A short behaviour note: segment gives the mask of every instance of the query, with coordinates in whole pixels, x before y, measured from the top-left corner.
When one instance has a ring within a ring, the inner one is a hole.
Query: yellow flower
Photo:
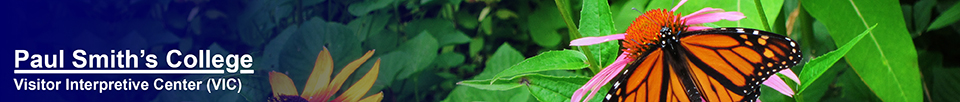
[[[368,97],[362,98],[375,82],[379,71],[379,66],[380,60],[378,59],[368,73],[365,74],[361,79],[351,86],[339,96],[331,100],[329,100],[340,88],[344,82],[356,69],[370,58],[374,52],[374,50],[368,51],[365,55],[358,59],[353,61],[343,68],[339,74],[331,80],[330,77],[333,70],[333,61],[330,54],[325,47],[318,56],[313,69],[309,77],[302,94],[297,93],[296,87],[291,79],[285,74],[278,72],[270,72],[270,82],[273,92],[274,100],[270,101],[291,102],[324,102],[328,101],[339,102],[379,102],[383,97],[383,93],[381,92]]]

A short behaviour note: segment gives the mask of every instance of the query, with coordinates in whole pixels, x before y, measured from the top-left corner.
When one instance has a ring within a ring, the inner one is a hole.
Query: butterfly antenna
[[[645,13],[643,12],[642,12],[634,7],[631,9],[640,13]]]

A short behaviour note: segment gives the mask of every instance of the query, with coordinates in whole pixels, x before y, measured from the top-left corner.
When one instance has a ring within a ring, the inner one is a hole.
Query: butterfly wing
[[[759,94],[760,84],[768,77],[782,70],[796,65],[802,58],[798,47],[794,41],[786,37],[773,33],[753,29],[739,28],[717,28],[713,29],[703,30],[679,34],[681,50],[681,56],[686,59],[684,63],[691,78],[705,100],[711,102],[755,101]]]
[[[692,83],[689,79],[689,75],[683,74],[673,74],[678,72],[683,73],[683,71],[677,70],[678,68],[672,66],[680,65],[669,60],[670,57],[658,48],[648,51],[641,55],[640,59],[632,63],[618,76],[618,80],[614,82],[613,87],[604,98],[606,102],[681,102],[700,101],[699,97],[696,93],[697,90],[692,89]]]

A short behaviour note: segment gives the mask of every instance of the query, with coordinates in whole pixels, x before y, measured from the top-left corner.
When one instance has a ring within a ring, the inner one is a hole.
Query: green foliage
[[[927,27],[930,23],[930,19],[928,18],[931,18],[934,6],[937,2],[936,0],[921,0],[916,3],[916,4],[913,9],[912,7],[913,12],[913,16],[911,16],[916,18],[917,19],[913,19],[914,24],[914,28],[916,31],[920,31],[924,29],[927,29]],[[908,13],[903,13],[906,14],[910,14]],[[905,8],[907,7],[902,7]]]
[[[869,32],[876,27],[876,25],[867,30],[860,34],[849,42],[842,46],[838,49],[827,53],[822,56],[815,58],[811,60],[804,66],[803,70],[798,77],[799,77],[802,83],[798,89],[798,93],[803,93],[806,88],[808,87],[832,66],[842,57],[865,36]]]
[[[453,22],[447,20],[437,19],[425,19],[423,20],[417,20],[409,22],[407,24],[405,31],[408,34],[415,34],[426,31],[433,35],[439,42],[438,42],[440,46],[443,46],[457,44],[461,44],[469,42],[470,38],[466,36],[463,32],[457,31]]]
[[[930,26],[930,27],[926,29],[928,31],[938,29],[944,27],[948,25],[955,24],[959,19],[960,21],[960,3],[958,3],[954,5],[949,9],[945,11],[940,15],[942,16],[937,17]]]
[[[482,38],[475,38],[471,40],[469,44],[469,53],[470,57],[476,57],[482,49],[484,45],[484,42]]]
[[[960,75],[955,73],[960,73],[960,68],[954,67],[944,66],[943,59],[944,55],[939,52],[933,51],[925,51],[921,50],[919,53],[920,60],[922,64],[920,67],[924,68],[921,71],[927,76],[932,76],[930,77],[924,77],[925,85],[928,86],[924,88],[929,89],[927,95],[932,99],[928,101],[960,101],[960,98],[954,97],[955,96],[960,95],[960,88],[954,87],[960,85]]]
[[[712,23],[724,27],[741,27],[765,30],[764,29],[762,22],[756,6],[754,0],[712,0],[708,1],[690,0],[675,11],[684,14],[688,14],[702,9],[707,7],[723,9],[729,11],[738,11],[744,14],[746,18],[736,21],[725,21],[725,20]],[[783,5],[783,0],[758,0],[763,4],[764,12],[766,18],[777,18]],[[652,0],[645,10],[660,9],[665,9],[669,10],[675,6],[677,2],[670,0]],[[766,19],[770,22],[775,22],[774,19]]]
[[[439,47],[437,41],[431,34],[427,32],[422,33],[401,45],[398,50],[399,51],[407,52],[406,56],[410,56],[403,58],[414,62],[402,63],[397,63],[403,65],[395,65],[398,66],[409,66],[399,69],[407,69],[405,70],[399,70],[397,78],[399,79],[403,79],[415,73],[425,69],[430,65],[437,55],[436,51],[437,51]],[[402,60],[401,58],[396,60]]]
[[[357,16],[364,16],[371,12],[375,10],[381,9],[386,7],[395,2],[391,0],[365,0],[365,1],[358,3],[350,4],[348,8],[346,9],[348,10],[350,14]]]
[[[588,66],[586,63],[586,57],[581,53],[576,51],[570,50],[565,50],[561,51],[554,51],[546,52],[536,56],[527,59],[499,73],[495,76],[493,82],[500,78],[518,75],[524,73],[539,72],[543,71],[556,70],[567,70],[580,69]]]
[[[438,67],[445,68],[447,68],[462,64],[464,62],[465,58],[466,57],[462,54],[454,52],[446,52],[448,53],[443,53],[437,56],[438,60],[437,58]]]
[[[338,69],[342,68],[352,61],[360,57],[364,51],[360,49],[360,42],[349,29],[348,27],[342,24],[327,22],[318,18],[314,18],[300,25],[298,33],[291,36],[283,50],[280,61],[280,68],[277,72],[286,72],[288,76],[292,79],[297,87],[298,91],[302,91],[308,77],[314,68],[314,64],[320,51],[327,47],[330,52],[334,61],[334,68]]]
[[[452,102],[484,101],[504,101],[519,100],[524,101],[529,100],[530,92],[524,89],[526,87],[523,87],[505,90],[486,90],[479,88],[464,86],[459,86],[443,101]],[[487,62],[486,69],[478,75],[472,78],[476,80],[492,79],[496,74],[510,67],[510,66],[521,62],[524,57],[516,50],[508,44],[502,44]],[[502,81],[505,83],[511,83],[510,81]],[[466,82],[458,82],[461,83],[468,83]],[[489,86],[484,88],[489,89]],[[511,82],[516,83],[518,82]]]
[[[627,27],[639,16],[645,11],[638,11],[646,8],[647,4],[651,2],[653,0],[623,0],[623,3],[616,3],[618,2],[611,3],[610,8],[611,6],[611,12],[613,12],[613,17],[615,28],[619,28],[613,33],[620,33],[625,32]],[[633,10],[636,9],[638,10]],[[583,20],[585,19],[580,19]]]
[[[497,50],[491,57],[487,62],[487,68],[484,68],[484,72],[481,73],[472,79],[490,79],[495,78],[496,74],[497,74],[511,67],[511,66],[521,62],[524,59],[522,54],[514,49],[511,45],[505,43],[505,44],[501,45]]]
[[[569,90],[578,88],[587,82],[591,78],[579,76],[575,77],[544,77],[532,76],[527,80],[530,80],[530,91],[539,101],[552,102],[569,101],[574,91],[567,91]],[[599,101],[604,98],[599,98],[605,95],[610,88],[611,87],[604,87],[598,90],[605,90],[603,91],[599,91],[593,96],[597,96],[598,98],[594,98],[589,101]]]
[[[560,29],[565,27],[562,16],[560,15],[560,11],[556,9],[556,5],[551,5],[550,1],[546,1],[549,3],[544,3],[538,8],[529,15],[527,19],[528,19],[527,24],[530,31],[530,35],[535,43],[541,46],[551,48],[549,47],[554,47],[560,44],[561,36],[558,32]]]
[[[380,33],[385,28],[388,21],[393,16],[384,14],[379,14],[377,15],[367,16],[363,16],[359,18],[355,19],[351,21],[347,24],[355,33],[355,35],[361,41],[365,41],[366,39],[369,35],[373,35],[377,33]]]
[[[881,99],[888,101],[922,101],[922,87],[920,81],[920,74],[917,67],[916,50],[903,48],[913,48],[913,45],[903,21],[902,14],[898,9],[889,7],[898,7],[895,1],[890,0],[882,1],[857,1],[814,0],[812,1],[804,1],[803,4],[808,7],[805,9],[814,17],[825,24],[834,40],[838,42],[846,42],[851,40],[856,32],[862,31],[868,27],[868,24],[878,24],[877,29],[868,34],[870,39],[862,41],[857,45],[874,45],[872,46],[856,46],[845,56],[847,61],[863,80],[875,93]],[[845,43],[836,43],[836,45],[841,45]]]
[[[614,24],[620,24],[618,23],[614,23],[610,9],[605,0],[584,0],[583,6],[584,8],[581,12],[581,17],[580,21],[581,23],[579,30],[582,36],[587,37],[593,37],[610,35],[619,33],[623,32],[615,32],[617,28],[614,27]],[[619,45],[615,42],[605,42],[603,43],[587,46],[586,47],[590,49],[589,56],[588,58],[592,58],[590,63],[594,63],[595,67],[601,68],[612,63],[619,55]],[[621,29],[626,29],[624,28],[618,28]]]
[[[287,73],[301,92],[318,53],[325,47],[330,50],[334,59],[335,72],[367,51],[375,50],[375,54],[347,79],[343,86],[350,86],[372,67],[377,58],[381,61],[379,77],[367,95],[384,91],[384,101],[446,101],[450,102],[489,101],[521,102],[526,101],[569,101],[572,93],[602,68],[613,62],[620,54],[620,44],[614,41],[581,47],[566,46],[570,40],[585,37],[594,37],[624,33],[628,25],[648,9],[672,9],[679,0],[344,0],[260,0],[179,2],[162,0],[128,7],[150,7],[149,13],[121,13],[117,21],[103,24],[118,24],[121,31],[90,29],[92,33],[120,33],[120,37],[128,40],[118,46],[149,49],[155,53],[164,49],[215,49],[238,53],[249,53],[255,56],[255,73],[268,73],[272,71]],[[897,2],[892,0],[811,0],[689,0],[675,12],[683,16],[707,7],[742,12],[747,17],[738,21],[722,21],[694,26],[721,27],[742,27],[762,29],[788,36],[797,41],[805,57],[799,66],[791,69],[799,73],[800,83],[787,82],[798,93],[792,97],[786,96],[766,86],[762,87],[761,100],[770,102],[813,101],[957,101],[959,64],[942,62],[955,61],[960,50],[952,47],[960,44],[955,38],[959,38],[960,0],[910,0]],[[189,93],[185,96],[162,91],[154,101],[265,101],[272,95],[267,74],[227,76],[243,78],[243,91],[239,95],[231,96],[226,93]],[[131,20],[127,17],[153,17],[148,19],[162,19],[162,23]],[[600,101],[610,86],[608,84],[590,101]],[[100,36],[92,36],[83,33],[77,36],[84,39],[105,39]],[[200,13],[190,20],[186,17],[195,7]],[[156,25],[151,28],[128,28],[127,25]],[[181,76],[176,77],[196,78],[222,76]],[[763,14],[759,13],[756,1],[760,1]],[[129,9],[133,12],[146,12],[145,10]],[[95,42],[106,44],[113,42]]]
[[[570,101],[570,97],[573,93],[573,91],[563,91],[577,88],[590,79],[590,78],[582,76],[556,76],[537,74],[523,74],[525,75],[520,75],[510,78],[504,78],[497,80],[470,80],[462,82],[461,85],[469,86],[481,89],[490,90],[506,90],[523,87],[528,88],[532,95],[541,101],[557,102],[562,101]],[[607,92],[602,92],[598,95],[602,95]],[[602,89],[606,89],[609,90],[609,86]]]
[[[588,81],[591,78],[582,76],[559,76],[539,74],[532,74],[536,72],[544,72],[550,70],[554,70],[577,69],[587,67],[584,63],[585,56],[577,51],[566,50],[562,51],[547,52],[537,56],[522,61],[514,62],[518,64],[511,64],[495,65],[502,67],[505,65],[514,65],[501,70],[486,70],[472,80],[463,81],[458,84],[478,89],[493,91],[508,91],[518,89],[529,89],[529,93],[536,97],[539,101],[569,101],[573,91],[564,91],[567,90],[575,90]],[[498,50],[493,57],[498,58],[501,50]],[[499,59],[491,58],[492,62]],[[600,92],[599,95],[602,95],[607,92]],[[503,76],[513,76],[511,77],[501,77]],[[503,46],[499,49],[505,49]],[[548,65],[550,64],[559,64],[557,65]],[[516,75],[519,73],[528,73],[522,74]],[[609,89],[608,86],[603,89]],[[496,76],[489,76],[496,74]],[[508,45],[503,45],[508,47]]]

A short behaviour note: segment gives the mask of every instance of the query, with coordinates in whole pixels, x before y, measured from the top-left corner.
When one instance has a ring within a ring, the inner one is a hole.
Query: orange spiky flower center
[[[641,53],[657,44],[660,40],[661,34],[666,33],[676,34],[676,33],[686,29],[687,25],[683,25],[684,21],[680,19],[680,14],[674,14],[674,12],[663,9],[655,9],[646,12],[640,16],[636,18],[633,22],[627,29],[625,38],[622,42],[625,49],[621,49],[625,52],[629,53],[631,58],[636,58]],[[660,32],[664,28],[669,28],[671,32]]]

